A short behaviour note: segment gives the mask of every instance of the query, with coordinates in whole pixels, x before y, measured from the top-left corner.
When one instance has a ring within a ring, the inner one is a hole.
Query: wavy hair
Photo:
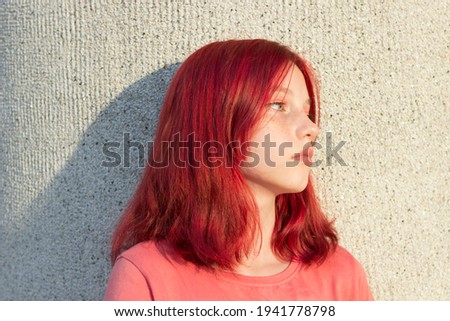
[[[197,50],[182,64],[172,80],[163,104],[153,146],[144,174],[113,235],[111,257],[113,263],[122,251],[138,243],[149,240],[168,242],[175,252],[186,260],[203,267],[217,267],[233,270],[250,252],[259,229],[259,219],[254,198],[239,168],[239,163],[245,159],[245,152],[240,143],[247,141],[256,125],[266,111],[266,104],[292,65],[296,65],[304,75],[311,102],[310,112],[315,116],[315,122],[319,125],[319,91],[317,79],[309,63],[287,47],[275,42],[261,39],[220,41],[209,44]],[[281,259],[299,261],[306,264],[321,263],[337,244],[337,235],[332,223],[325,216],[315,195],[311,173],[307,185],[303,192],[278,195],[276,201],[276,220],[272,238],[272,249]]]

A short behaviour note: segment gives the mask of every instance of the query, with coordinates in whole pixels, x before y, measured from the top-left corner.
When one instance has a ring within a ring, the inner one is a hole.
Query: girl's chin
[[[308,182],[307,178],[305,181],[297,184],[294,184],[290,186],[284,186],[280,187],[277,193],[276,192],[277,195],[282,194],[287,194],[298,193],[303,191],[306,189]]]

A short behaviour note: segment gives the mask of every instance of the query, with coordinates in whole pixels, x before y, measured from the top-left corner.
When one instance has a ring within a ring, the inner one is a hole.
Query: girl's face
[[[247,158],[241,165],[242,173],[253,191],[267,192],[276,195],[287,193],[294,193],[302,191],[306,188],[312,160],[313,147],[308,148],[318,135],[319,127],[309,118],[310,102],[304,76],[295,64],[287,73],[281,84],[272,96],[267,108],[267,113],[253,131],[246,149]]]

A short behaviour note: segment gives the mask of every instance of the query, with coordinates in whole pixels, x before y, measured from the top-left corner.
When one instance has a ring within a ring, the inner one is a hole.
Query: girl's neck
[[[254,197],[258,207],[260,222],[261,234],[258,234],[259,238],[255,242],[255,248],[248,258],[244,260],[242,264],[237,268],[236,272],[240,274],[254,276],[264,276],[273,275],[281,272],[286,269],[290,262],[281,261],[273,252],[271,242],[275,224],[276,211],[275,210],[275,203],[276,195],[267,191],[257,190],[253,189]]]

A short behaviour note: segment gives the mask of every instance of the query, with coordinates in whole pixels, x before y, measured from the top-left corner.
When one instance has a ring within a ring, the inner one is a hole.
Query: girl
[[[313,70],[305,60],[288,48],[272,41],[258,39],[214,42],[197,50],[182,64],[173,79],[163,105],[152,151],[142,179],[114,234],[112,245],[113,267],[105,295],[105,300],[373,300],[363,268],[348,252],[338,245],[336,231],[321,209],[315,194],[311,174],[314,141],[319,133],[319,91]]]

